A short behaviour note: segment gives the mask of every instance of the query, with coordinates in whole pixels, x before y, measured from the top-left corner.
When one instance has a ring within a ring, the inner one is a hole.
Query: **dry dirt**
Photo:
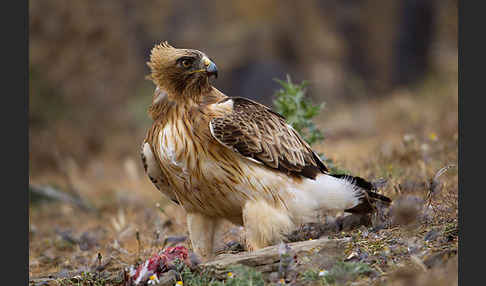
[[[360,176],[372,180],[385,177],[387,184],[379,191],[394,200],[391,210],[387,210],[382,221],[374,220],[372,226],[328,233],[330,238],[346,238],[348,242],[342,254],[343,260],[367,263],[373,271],[371,275],[363,275],[355,279],[352,285],[457,285],[458,213],[458,95],[457,82],[426,83],[415,91],[398,91],[386,97],[335,106],[327,105],[317,122],[326,137],[323,143],[312,147],[333,159],[338,166]],[[30,209],[29,277],[33,278],[50,276],[57,277],[68,276],[77,271],[88,270],[97,265],[99,252],[105,272],[114,274],[147,257],[164,246],[164,239],[187,235],[184,211],[164,199],[145,176],[138,157],[118,159],[107,152],[106,156],[94,157],[86,168],[80,168],[75,161],[67,159],[64,163],[64,174],[44,172],[42,176],[29,178],[31,184],[53,186],[58,189],[75,191],[93,208],[90,212],[71,204],[60,202],[31,202]],[[428,200],[429,183],[439,169],[450,164],[456,165],[440,176],[434,195]],[[310,259],[306,269],[320,271],[319,259]],[[301,274],[295,283],[321,285],[322,280],[308,281]],[[221,240],[226,242],[237,238],[238,230],[222,235]],[[124,138],[133,142],[136,149],[142,138]],[[187,241],[179,244],[188,246]]]

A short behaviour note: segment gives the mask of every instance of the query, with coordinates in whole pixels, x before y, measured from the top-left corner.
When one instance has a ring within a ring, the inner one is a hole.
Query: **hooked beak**
[[[209,59],[205,57],[203,60],[203,63],[205,67],[206,72],[209,78],[210,77],[214,75],[216,79],[218,75],[218,73],[217,66],[210,60]]]

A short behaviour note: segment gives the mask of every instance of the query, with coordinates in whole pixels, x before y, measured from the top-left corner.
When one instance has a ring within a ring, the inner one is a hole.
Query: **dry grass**
[[[102,255],[102,264],[107,263],[103,270],[116,276],[123,268],[147,257],[157,249],[162,247],[166,236],[187,235],[184,212],[179,208],[165,201],[144,175],[139,158],[121,158],[107,154],[92,158],[84,168],[78,167],[74,161],[65,163],[66,176],[55,173],[43,172],[42,176],[30,178],[31,183],[55,185],[62,189],[67,186],[67,181],[76,188],[80,195],[93,205],[97,211],[86,212],[68,204],[53,202],[30,205],[30,241],[29,273],[31,277],[45,276],[52,273],[69,273],[98,266],[98,252]],[[388,183],[382,192],[396,201],[413,197],[427,201],[428,182],[440,168],[450,164],[457,165],[458,143],[458,102],[457,83],[427,83],[415,92],[397,92],[386,97],[347,105],[326,107],[318,123],[327,139],[315,148],[336,161],[337,165],[365,178],[388,178]],[[358,260],[371,266],[374,274],[357,279],[358,285],[457,285],[457,223],[458,168],[451,168],[439,179],[443,186],[433,197],[429,208],[423,209],[409,225],[393,224],[379,230],[363,227],[350,231],[332,234],[336,237],[349,237],[350,241],[344,256],[352,260]],[[407,215],[403,205],[395,204],[395,216],[399,213]],[[140,141],[133,138],[125,138],[132,141],[135,149]],[[141,241],[141,246],[136,237],[137,230]],[[158,241],[156,231],[160,232]]]

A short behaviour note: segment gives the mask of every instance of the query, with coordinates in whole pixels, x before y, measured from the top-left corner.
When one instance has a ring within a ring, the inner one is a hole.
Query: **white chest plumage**
[[[189,163],[187,159],[191,154],[190,146],[191,142],[183,137],[188,136],[183,126],[182,122],[176,120],[176,122],[167,124],[161,131],[158,136],[160,152],[160,159],[163,164],[177,173],[182,178],[187,179],[190,174],[190,168]]]
[[[142,145],[142,150],[141,154],[142,160],[146,174],[159,191],[160,191],[170,199],[175,202],[177,202],[177,199],[173,192],[170,190],[170,186],[168,182],[167,177],[163,174],[157,161],[155,158],[149,143],[145,142]]]

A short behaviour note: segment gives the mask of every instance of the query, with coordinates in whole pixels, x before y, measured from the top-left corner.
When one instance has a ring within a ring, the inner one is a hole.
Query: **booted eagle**
[[[149,64],[151,71],[150,78],[156,86],[152,104],[148,110],[153,122],[142,145],[142,160],[147,174],[155,186],[173,201],[181,205],[187,213],[187,222],[192,246],[195,252],[206,258],[213,256],[214,233],[224,220],[244,226],[247,248],[252,250],[278,243],[283,235],[291,231],[309,215],[317,210],[342,210],[358,213],[365,213],[373,211],[373,200],[391,201],[373,191],[373,185],[361,178],[328,174],[327,168],[312,149],[282,116],[263,105],[248,99],[239,97],[228,97],[211,85],[209,78],[218,74],[217,67],[209,57],[200,51],[189,49],[177,49],[165,42],[152,48]]]

